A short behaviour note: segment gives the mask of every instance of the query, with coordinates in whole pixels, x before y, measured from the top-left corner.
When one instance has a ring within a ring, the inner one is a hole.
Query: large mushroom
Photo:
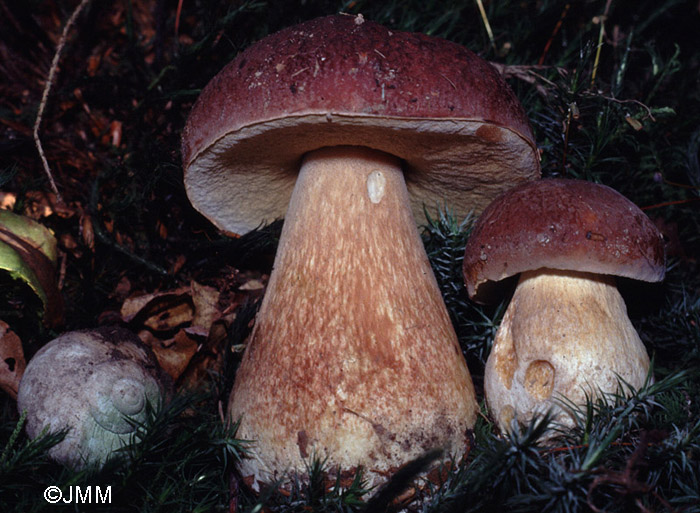
[[[467,447],[466,431],[475,423],[477,406],[469,373],[414,221],[444,202],[460,216],[483,207],[504,188],[539,177],[538,156],[525,114],[511,90],[491,66],[460,45],[423,35],[395,32],[357,16],[338,15],[312,20],[266,37],[236,57],[204,89],[189,117],[183,135],[184,182],[192,204],[223,231],[241,234],[285,215],[285,220],[272,275],[230,397],[229,416],[240,423],[237,436],[254,440],[251,457],[242,462],[239,470],[253,488],[292,473],[302,474],[313,456],[326,462],[329,468],[353,471],[362,466],[370,485],[380,484],[398,466],[436,447],[459,459]]]
[[[628,317],[625,304],[616,286],[615,276],[653,282],[662,280],[665,272],[664,246],[661,234],[645,214],[629,200],[609,187],[584,181],[560,179],[547,179],[518,186],[500,196],[487,207],[477,221],[466,247],[463,271],[468,292],[474,298],[482,298],[489,285],[519,274],[519,281],[494,340],[485,370],[484,387],[489,410],[501,429],[508,430],[513,419],[525,423],[535,415],[551,410],[559,423],[572,426],[574,419],[570,406],[585,404],[587,398],[617,392],[622,381],[636,388],[643,386],[649,371],[649,359],[643,344]]]

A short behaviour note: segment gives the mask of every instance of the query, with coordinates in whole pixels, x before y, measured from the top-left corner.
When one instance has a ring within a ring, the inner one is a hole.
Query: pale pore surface
[[[601,392],[617,392],[619,378],[637,388],[644,383],[649,367],[649,358],[643,345],[627,316],[626,306],[611,277],[599,275],[542,269],[538,271],[523,273],[494,340],[493,348],[485,367],[485,393],[490,412],[502,430],[508,430],[513,416],[525,423],[536,413],[544,413],[553,406],[560,422],[572,426],[573,419],[559,406],[562,396],[576,404],[585,404],[585,393],[597,395]]]
[[[382,482],[394,468],[436,447],[446,448],[446,456],[461,457],[466,448],[466,430],[474,425],[477,407],[471,379],[413,219],[399,161],[387,154],[357,147],[333,147],[310,153],[304,161],[285,220],[274,269],[230,398],[229,411],[232,420],[242,419],[237,437],[255,440],[252,457],[241,464],[242,476],[265,482],[289,470],[303,472],[313,456],[327,459],[328,469],[354,470],[362,464],[372,485]]]

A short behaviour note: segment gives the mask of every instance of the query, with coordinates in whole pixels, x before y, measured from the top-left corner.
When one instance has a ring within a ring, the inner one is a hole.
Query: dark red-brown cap
[[[302,155],[323,146],[348,145],[366,146],[398,156],[405,161],[407,183],[416,219],[423,219],[423,204],[431,211],[446,204],[459,215],[483,209],[493,197],[510,186],[539,177],[539,159],[530,125],[516,97],[494,68],[461,45],[421,34],[396,32],[358,16],[336,15],[311,20],[268,36],[242,52],[208,83],[192,110],[183,133],[182,146],[186,188],[193,205],[223,230],[240,234],[284,215]]]
[[[636,205],[616,191],[606,186],[580,180],[558,179],[545,179],[516,186],[495,199],[482,213],[475,225],[466,247],[463,268],[464,278],[470,297],[478,296],[479,286],[487,282],[495,282],[522,272],[544,268],[578,271],[619,276],[652,282],[663,280],[665,271],[664,239],[654,224]]]

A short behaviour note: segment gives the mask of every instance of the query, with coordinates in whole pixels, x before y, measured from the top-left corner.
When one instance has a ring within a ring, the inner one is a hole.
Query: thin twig
[[[603,42],[603,38],[605,30],[605,23],[608,17],[609,11],[611,4],[611,0],[607,0],[604,12],[599,18],[600,27],[598,43],[597,46],[595,59],[592,72],[590,86],[593,90],[597,73],[600,57]]]
[[[564,8],[559,20],[556,24],[550,37],[546,44],[540,57],[538,61],[538,65],[543,65],[547,54],[552,44],[554,39],[561,28],[570,8],[570,3],[566,3]]]
[[[174,29],[176,39],[179,35],[179,27],[181,16],[183,4],[183,0],[178,0],[178,3],[176,11],[175,25]]]
[[[483,5],[482,0],[476,0],[477,5],[490,41],[493,48],[494,52],[498,53],[495,42],[493,32],[490,25],[488,18]]]
[[[651,205],[640,207],[640,209],[644,211],[663,207],[677,205],[690,203],[696,201],[700,201],[700,198],[689,198],[687,199],[671,201],[664,202]]]
[[[602,98],[609,101],[620,104],[631,103],[638,105],[646,111],[646,115],[643,119],[651,119],[652,122],[655,122],[656,120],[653,115],[650,107],[640,101],[633,99],[624,99],[622,100],[611,97],[606,97],[608,96],[601,95]]]
[[[56,196],[57,202],[63,203],[62,197],[58,189],[54,179],[44,152],[39,136],[39,129],[43,116],[49,94],[54,82],[61,54],[66,42],[70,28],[74,23],[80,13],[91,0],[82,0],[73,12],[64,27],[63,32],[57,46],[51,65],[47,81],[44,88],[36,119],[33,130],[33,135],[36,146],[46,173],[53,191]]]
[[[506,65],[496,62],[488,61],[504,78],[516,78],[535,85],[536,90],[543,96],[549,96],[548,90],[542,82],[551,88],[555,87],[555,83],[535,71],[554,69],[561,75],[567,73],[565,69],[547,65]]]

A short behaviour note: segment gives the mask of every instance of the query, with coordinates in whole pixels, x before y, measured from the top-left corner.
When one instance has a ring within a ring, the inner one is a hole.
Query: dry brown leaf
[[[40,220],[41,218],[48,217],[55,213],[57,215],[62,218],[71,218],[77,213],[78,209],[74,204],[68,205],[58,201],[54,193],[42,191],[30,191],[26,193],[24,215],[35,220]]]
[[[83,243],[88,247],[91,252],[94,252],[95,246],[95,237],[93,225],[91,217],[81,209],[80,222],[80,232]]]
[[[192,358],[196,354],[199,344],[196,335],[191,334],[185,329],[181,329],[173,338],[166,340],[161,340],[148,330],[143,330],[138,334],[142,341],[150,346],[163,370],[169,374],[175,382],[180,377],[187,367]]]
[[[264,283],[259,279],[250,279],[239,287],[239,290],[244,291],[255,291],[264,289],[265,287]]]
[[[16,193],[10,192],[0,192],[0,208],[8,210],[13,210],[16,203],[17,196]]]
[[[59,236],[58,241],[60,245],[64,250],[72,252],[78,248],[78,242],[72,234],[68,233],[61,233]]]
[[[177,274],[182,268],[186,262],[186,257],[181,254],[177,256],[175,261],[171,267],[170,271],[169,269],[170,274]]]
[[[209,335],[205,342],[198,350],[183,373],[180,378],[180,386],[184,388],[197,389],[204,383],[210,379],[212,374],[219,374],[222,372],[224,363],[224,355],[227,337],[227,323],[231,322],[233,318],[230,319],[217,321],[211,327],[209,331]]]
[[[189,287],[182,287],[174,290],[129,297],[123,303],[120,313],[123,320],[131,324],[132,328],[139,332],[139,337],[151,347],[163,368],[175,381],[182,375],[202,348],[207,352],[191,363],[199,368],[197,375],[209,374],[207,368],[219,361],[218,349],[212,353],[210,346],[212,326],[223,317],[218,307],[220,293],[212,287],[193,282]],[[173,336],[175,329],[177,333]]]
[[[189,287],[183,287],[172,291],[159,292],[131,297],[125,300],[121,309],[122,318],[127,322],[147,327],[156,331],[168,331],[192,321],[194,314],[194,306],[191,299]]]
[[[208,330],[212,323],[221,317],[221,313],[218,309],[219,292],[211,287],[192,282],[191,287],[182,287],[174,290],[133,296],[125,300],[121,309],[122,318],[127,322],[140,324],[156,331],[164,331],[171,330],[186,324],[202,327]]]
[[[191,287],[191,293],[195,311],[192,323],[195,326],[203,327],[208,331],[213,323],[221,317],[221,313],[218,307],[220,294],[218,290],[208,286],[202,285],[196,282],[192,282]]]
[[[121,144],[123,125],[122,121],[114,120],[110,124],[110,130],[111,144],[116,147],[119,147]]]
[[[169,331],[189,323],[193,320],[194,309],[190,302],[188,296],[164,296],[155,301],[151,305],[153,308],[149,317],[144,321],[144,325],[156,332],[163,331]]]
[[[88,57],[87,73],[89,77],[94,77],[101,63],[101,55],[97,54],[93,54]]]
[[[625,117],[625,121],[636,131],[640,131],[643,127],[643,123],[637,119],[628,115]]]
[[[0,388],[9,394],[13,399],[17,398],[19,383],[26,367],[26,363],[20,338],[10,329],[8,324],[0,320]]]
[[[114,289],[110,295],[110,297],[118,298],[122,300],[122,301],[126,299],[130,293],[132,288],[131,282],[127,276],[122,276]]]
[[[157,297],[158,293],[152,294],[143,294],[139,293],[125,299],[120,310],[120,314],[125,322],[131,322],[148,303]]]

